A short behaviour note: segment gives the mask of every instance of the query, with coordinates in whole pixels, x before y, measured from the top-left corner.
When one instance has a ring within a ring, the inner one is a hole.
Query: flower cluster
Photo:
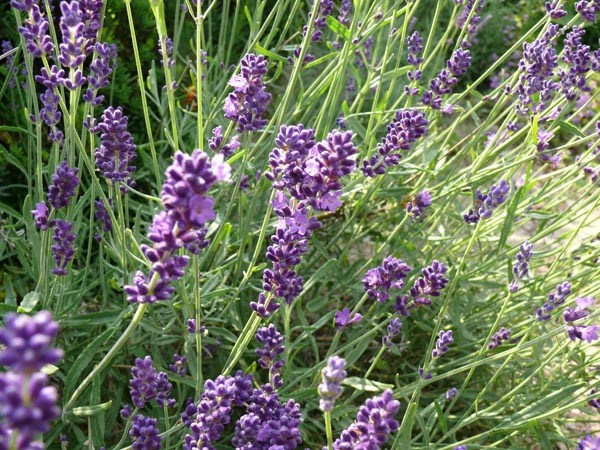
[[[438,297],[449,281],[449,279],[444,276],[447,271],[447,267],[444,263],[434,260],[431,265],[422,269],[422,276],[416,279],[413,285],[409,291],[410,295],[401,295],[396,297],[394,308],[398,314],[405,316],[409,316],[411,310],[422,305],[431,305],[432,301],[430,297]]]
[[[342,0],[338,10],[338,20],[341,24],[346,25],[350,25],[350,16],[352,12],[352,0]]]
[[[239,132],[261,130],[266,125],[267,121],[262,116],[268,105],[271,99],[271,94],[266,91],[266,87],[263,81],[263,77],[267,72],[267,61],[264,56],[250,53],[245,55],[241,62],[241,73],[232,77],[229,81],[229,85],[234,88],[234,92],[229,94],[226,99],[224,107],[225,117],[237,123]]]
[[[438,75],[431,80],[429,90],[425,91],[422,97],[422,104],[438,110],[442,108],[443,95],[450,94],[454,85],[458,84],[459,77],[465,74],[471,63],[470,51],[459,48],[455,50],[446,64],[446,68],[442,69]]]
[[[591,23],[596,23],[596,13],[600,12],[600,5],[597,0],[579,0],[575,2],[575,9],[581,16],[585,20]]]
[[[75,194],[75,191],[80,181],[78,176],[79,170],[78,168],[70,168],[67,162],[63,161],[56,169],[51,179],[52,183],[48,189],[48,200],[51,206],[58,210],[59,209],[68,206],[71,199]]]
[[[153,246],[143,245],[141,250],[152,265],[148,276],[139,270],[134,277],[134,285],[128,285],[124,288],[130,302],[143,303],[154,303],[159,300],[168,300],[174,290],[171,283],[183,276],[183,270],[187,264],[188,257],[176,254],[178,249],[196,245],[198,239],[204,239],[205,233],[204,226],[207,221],[214,219],[213,200],[207,194],[212,185],[219,180],[228,180],[230,176],[230,167],[224,163],[222,155],[217,155],[210,161],[205,153],[196,149],[192,155],[186,155],[179,151],[175,154],[173,164],[167,168],[165,181],[161,193],[161,198],[164,209],[155,216],[148,234],[149,239],[153,242]]]
[[[63,83],[64,77],[64,70],[58,68],[53,64],[49,71],[42,67],[40,75],[35,75],[35,80],[41,84],[46,88],[40,95],[40,100],[42,104],[40,111],[40,116],[50,129],[49,135],[52,141],[61,144],[64,137],[64,133],[58,129],[58,125],[62,116],[59,110],[60,97],[55,91],[58,86]]]
[[[362,280],[364,288],[369,297],[379,302],[384,302],[388,300],[390,296],[390,291],[392,288],[401,289],[404,285],[404,278],[413,270],[405,262],[392,256],[388,256],[383,261],[381,266],[368,270]]]
[[[490,218],[494,210],[500,205],[505,202],[510,188],[509,184],[503,179],[498,185],[493,185],[488,192],[489,193],[483,194],[479,188],[476,192],[474,207],[462,216],[467,224],[474,224],[478,222],[483,218]]]
[[[53,237],[54,244],[51,248],[54,260],[55,260],[55,268],[52,269],[52,273],[58,276],[67,276],[67,267],[73,258],[75,253],[74,243],[76,236],[72,231],[72,224],[71,222],[58,219],[55,221],[55,225]]]
[[[575,325],[572,323],[589,315],[588,309],[594,305],[594,299],[590,297],[576,298],[576,307],[573,309],[567,307],[563,313],[564,322],[567,324],[567,333],[571,341],[575,341],[576,339],[588,341],[588,343],[598,339],[598,333],[600,330],[600,326],[596,325],[587,326]]]
[[[565,302],[567,296],[571,294],[571,284],[566,281],[557,286],[555,291],[550,294],[546,303],[540,308],[536,312],[536,316],[539,321],[546,321],[550,319],[550,313],[559,306]]]
[[[488,349],[493,349],[499,346],[505,341],[509,340],[511,335],[511,330],[503,327],[492,336],[491,341],[488,345]]]
[[[93,132],[100,132],[100,147],[96,148],[94,153],[96,164],[103,177],[113,183],[121,182],[132,186],[131,177],[136,168],[131,164],[136,157],[136,148],[131,135],[127,130],[128,118],[124,115],[121,107],[115,108],[107,107],[102,116],[102,120],[97,126],[93,127]],[[126,193],[126,187],[122,186],[122,187]]]
[[[74,90],[81,86],[87,81],[83,75],[81,67],[86,58],[84,32],[84,24],[78,0],[71,0],[71,2],[61,1],[60,4],[61,13],[60,28],[62,35],[62,42],[59,46],[59,62],[65,67],[71,68],[70,69],[68,78],[63,78],[63,85],[70,90]]]
[[[427,189],[423,190],[423,191],[416,195],[414,199],[410,201],[406,204],[406,212],[410,215],[415,219],[420,218],[427,208],[431,205],[432,199],[431,195]]]
[[[471,47],[472,43],[476,43],[476,39],[475,37],[480,28],[484,26],[484,22],[478,14],[484,6],[485,0],[467,0],[467,1],[457,18],[456,23],[456,27],[463,29],[466,25],[467,36],[461,43],[461,47],[467,48]],[[477,1],[477,5],[474,12],[473,10]],[[471,19],[469,20],[469,15],[471,15]]]
[[[259,357],[258,363],[261,367],[269,370],[269,376],[270,382],[274,389],[278,389],[283,385],[280,373],[285,361],[279,357],[285,351],[285,347],[283,343],[283,336],[278,332],[272,323],[267,327],[263,327],[258,330],[256,334],[256,339],[263,347],[256,350],[256,353]]]
[[[235,435],[231,442],[237,450],[294,450],[301,442],[301,438],[299,428],[301,421],[300,405],[292,399],[284,403],[280,400],[279,396],[270,385],[265,385],[260,388],[254,390],[248,400],[247,411],[236,423]]]
[[[558,89],[558,84],[553,80],[554,70],[558,65],[558,59],[556,51],[556,38],[559,28],[558,24],[551,24],[540,38],[531,43],[524,43],[522,57],[519,63],[520,73],[515,90],[518,97],[516,112],[523,116],[533,113],[538,113],[544,110],[547,103]]]
[[[422,72],[419,67],[423,61],[422,55],[423,49],[423,39],[417,31],[416,31],[407,38],[408,52],[408,63],[413,67],[407,74],[408,78],[411,83],[415,83],[422,78]],[[419,90],[417,87],[405,86],[404,90],[407,95],[413,96],[418,94]]]
[[[385,390],[381,395],[368,400],[360,408],[356,419],[347,429],[342,432],[340,437],[333,444],[333,450],[376,450],[380,449],[382,445],[388,441],[390,435],[398,430],[399,424],[394,418],[400,407],[400,402],[393,398],[393,394],[391,390]]]
[[[598,436],[586,435],[578,444],[576,450],[597,450],[600,446],[600,436]]]
[[[448,389],[444,396],[445,401],[451,401],[458,393],[458,389],[454,387]]]
[[[547,13],[551,19],[555,20],[563,17],[568,13],[564,9],[563,5],[561,4],[559,0],[553,0],[545,2],[545,8]]]
[[[362,319],[362,315],[358,313],[354,313],[352,316],[350,309],[346,307],[340,311],[336,311],[335,318],[335,324],[336,328],[340,331],[349,326],[359,323]]]
[[[187,357],[177,354],[173,354],[173,364],[169,364],[169,370],[173,373],[179,376],[184,377],[186,374],[186,369]]]
[[[438,338],[435,343],[435,347],[432,352],[432,358],[438,358],[445,354],[449,350],[449,346],[454,342],[453,338],[453,334],[452,330],[441,330],[439,333]]]
[[[234,135],[228,143],[224,145],[223,142],[222,127],[217,125],[212,131],[212,137],[209,141],[209,148],[214,151],[217,152],[217,151],[223,154],[225,158],[230,157],[236,149],[237,150],[241,145],[238,135]]]
[[[334,356],[328,359],[326,367],[323,368],[321,372],[321,377],[322,381],[318,388],[320,399],[320,409],[323,411],[328,412],[332,410],[336,399],[342,394],[343,390],[341,386],[347,375],[345,370],[346,362],[342,357]]]
[[[98,90],[107,86],[108,84],[108,79],[113,70],[110,66],[110,60],[113,56],[113,50],[107,43],[96,43],[94,48],[96,53],[96,56],[90,64],[90,74],[87,78],[88,83],[88,87],[83,95],[84,100],[94,106],[100,105],[104,99],[104,95],[97,95]]]
[[[387,327],[387,333],[382,339],[382,344],[387,347],[392,347],[393,343],[393,339],[400,334],[402,328],[402,324],[399,317],[394,317],[390,322]]]
[[[131,428],[128,435],[133,439],[132,450],[161,450],[162,437],[159,435],[159,431],[157,425],[157,419],[148,417],[138,414],[133,419]]]
[[[514,278],[510,284],[509,287],[510,292],[514,293],[518,291],[517,280],[522,280],[527,276],[529,269],[529,263],[531,259],[533,252],[533,244],[526,241],[521,245],[515,261],[512,268]]]
[[[112,222],[109,214],[107,209],[105,205],[101,199],[96,199],[94,202],[94,212],[96,220],[99,222],[101,230],[107,233],[112,231]],[[98,232],[95,236],[96,241],[101,241],[102,237]],[[108,203],[111,210],[113,206],[112,199],[108,199]]]
[[[580,93],[588,92],[592,90],[587,84],[586,75],[590,70],[592,63],[592,57],[589,45],[582,45],[582,38],[586,31],[581,27],[575,26],[566,36],[563,42],[564,46],[561,58],[566,65],[566,69],[560,68],[558,72],[558,76],[560,80],[560,87],[562,92],[567,100],[572,101],[578,100]]]
[[[195,409],[196,417],[191,422],[189,426],[191,434],[186,434],[183,446],[184,450],[195,450],[214,449],[212,443],[219,439],[226,425],[230,423],[233,406],[243,406],[250,398],[252,394],[252,375],[245,375],[239,370],[235,376],[220,376],[214,380],[207,380],[204,385],[204,391],[201,396],[197,407],[192,403],[190,409]],[[194,415],[188,412],[186,407],[188,417]]]
[[[373,177],[384,174],[387,167],[391,167],[397,165],[402,157],[400,151],[405,151],[410,149],[415,141],[427,134],[427,129],[428,123],[423,113],[416,109],[400,109],[396,114],[392,122],[388,125],[386,135],[377,147],[377,154],[366,160],[364,160],[361,169],[366,177]]]
[[[303,289],[303,279],[293,268],[300,263],[302,255],[307,251],[308,243],[313,231],[322,225],[314,217],[310,217],[311,207],[315,210],[336,211],[342,204],[339,198],[342,193],[341,178],[355,170],[355,157],[357,150],[352,141],[353,133],[349,130],[344,132],[335,130],[327,135],[324,141],[315,144],[313,130],[305,129],[302,125],[292,126],[283,125],[277,137],[276,145],[269,157],[270,171],[265,174],[277,191],[273,201],[273,208],[279,219],[276,232],[271,239],[272,243],[267,250],[267,257],[273,264],[273,269],[266,269],[263,274],[263,290],[271,295],[261,293],[257,302],[252,302],[251,307],[258,314],[264,317],[275,311],[280,306],[275,302],[270,302],[270,296],[283,297],[289,304]]]
[[[48,33],[49,27],[49,23],[47,19],[42,13],[39,6],[38,1],[32,0],[11,0],[10,4],[14,8],[27,13],[28,17],[19,31],[25,40],[27,50],[35,59],[43,56],[51,54],[54,49],[53,41]]]
[[[50,428],[50,422],[59,416],[60,410],[57,405],[58,395],[56,389],[48,384],[48,378],[41,370],[45,365],[58,363],[63,357],[62,350],[51,347],[52,343],[59,331],[59,327],[48,311],[41,311],[32,317],[10,313],[4,319],[5,328],[0,329],[0,365],[8,367],[8,371],[0,374],[0,444],[9,449],[8,442],[18,442],[18,449],[43,449],[43,443],[33,441],[37,435],[48,432]]]
[[[146,403],[154,399],[160,407],[173,405],[176,400],[168,398],[172,391],[172,387],[165,372],[157,372],[150,356],[146,356],[144,359],[136,358],[134,367],[131,370],[132,379],[129,382],[131,399],[134,405],[139,408],[143,408]]]

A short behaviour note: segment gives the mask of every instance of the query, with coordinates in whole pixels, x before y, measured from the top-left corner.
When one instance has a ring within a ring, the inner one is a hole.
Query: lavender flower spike
[[[382,339],[382,344],[387,347],[392,347],[393,343],[393,338],[397,336],[400,332],[402,327],[402,322],[401,324],[400,318],[396,317],[389,322],[387,329],[387,333]]]
[[[70,168],[65,160],[56,169],[54,174],[52,176],[52,183],[48,189],[48,201],[55,209],[59,209],[68,206],[70,200],[75,194],[75,190],[79,184],[80,181],[78,177],[79,168]]]
[[[498,185],[493,185],[490,189],[487,194],[482,194],[479,188],[476,193],[476,197],[473,208],[463,215],[465,221],[470,224],[476,223],[483,218],[489,218],[497,207],[506,201],[507,196],[511,186],[503,179]]]
[[[527,276],[529,269],[529,263],[531,259],[533,252],[533,245],[526,241],[520,246],[520,250],[517,254],[515,263],[513,265],[513,272],[514,278],[509,287],[510,292],[517,292],[518,290],[517,279],[522,280]]]
[[[55,224],[53,239],[55,243],[51,248],[55,263],[55,268],[52,269],[52,273],[58,276],[63,276],[67,275],[67,267],[73,258],[75,253],[74,244],[76,236],[72,231],[72,223],[58,219]]]
[[[432,358],[438,358],[445,354],[449,350],[449,346],[453,343],[453,334],[452,330],[447,330],[445,331],[443,330],[439,332],[439,336],[436,342],[435,347],[432,352]]]
[[[426,189],[421,192],[415,196],[414,200],[408,202],[406,206],[406,212],[411,215],[415,219],[420,218],[425,211],[427,207],[431,206],[432,199],[431,195],[427,189]]]
[[[362,280],[364,288],[370,298],[377,300],[379,302],[386,302],[389,298],[389,291],[393,288],[400,289],[405,285],[403,280],[413,269],[403,261],[388,255],[383,261],[381,266],[368,270]]]
[[[379,450],[383,444],[387,442],[391,434],[398,430],[399,424],[394,418],[398,411],[401,403],[393,398],[393,394],[391,390],[385,390],[382,395],[368,400],[360,408],[356,419],[347,429],[342,432],[340,437],[333,444],[333,450]]]
[[[427,297],[438,297],[449,281],[449,279],[444,276],[447,270],[446,265],[436,260],[434,260],[431,265],[422,269],[422,276],[415,280],[413,287],[410,289],[410,293],[416,305],[421,304],[429,305],[433,302]]]
[[[341,386],[347,374],[345,370],[346,362],[342,357],[334,356],[329,358],[326,367],[322,369],[321,375],[322,377],[322,381],[318,388],[320,399],[320,410],[327,412],[332,410],[336,399],[340,396],[343,390]]]
[[[114,183],[120,182],[131,184],[131,177],[136,168],[131,164],[136,157],[135,148],[131,134],[127,130],[128,118],[124,115],[121,107],[115,108],[107,107],[102,116],[102,121],[93,130],[101,133],[101,144],[94,152],[96,164],[103,177]]]
[[[160,450],[161,448],[162,439],[157,428],[157,419],[146,417],[139,414],[134,417],[131,429],[130,428],[129,435],[133,440],[132,446],[133,450]]]

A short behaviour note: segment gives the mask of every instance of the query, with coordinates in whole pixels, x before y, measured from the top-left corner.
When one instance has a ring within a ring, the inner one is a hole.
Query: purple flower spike
[[[389,322],[387,329],[387,333],[382,339],[382,344],[387,347],[393,347],[393,338],[400,334],[401,328],[402,328],[402,324],[399,318],[395,317]]]
[[[537,310],[536,314],[538,321],[546,321],[550,319],[550,313],[559,306],[565,302],[567,296],[571,294],[571,284],[566,281],[557,286],[554,292],[550,294],[546,303],[542,307]]]
[[[531,244],[526,241],[521,245],[512,269],[513,271],[514,279],[511,283],[509,287],[510,291],[514,293],[518,291],[518,286],[516,280],[520,280],[524,279],[527,275],[529,271],[529,263],[531,259],[533,252],[533,244]]]
[[[59,325],[53,321],[51,313],[47,311],[41,311],[32,317],[10,313],[4,319],[4,328],[0,330],[0,343],[4,348],[0,353],[0,364],[8,367],[15,372],[32,373],[40,370],[48,364],[56,364],[62,359],[64,354],[62,350],[50,347],[53,341],[57,336],[59,331]]]
[[[173,359],[174,363],[169,365],[169,370],[179,376],[184,377],[186,374],[186,368],[187,358],[176,353],[173,355]]]
[[[132,450],[161,450],[162,437],[159,435],[159,431],[157,427],[157,419],[146,417],[140,414],[139,414],[134,417],[131,428],[128,435],[133,439]]]
[[[53,221],[48,221],[49,210],[47,206],[44,202],[40,202],[36,204],[35,209],[31,211],[33,215],[35,224],[36,227],[41,230],[44,231],[48,230],[49,227],[53,226]]]
[[[279,389],[283,385],[280,373],[285,361],[279,357],[285,350],[283,343],[283,336],[278,332],[272,323],[268,327],[264,327],[259,329],[256,334],[256,340],[264,346],[255,352],[259,357],[258,363],[263,368],[268,369],[271,383],[275,389]]]
[[[11,6],[20,10],[28,12],[28,17],[19,31],[25,40],[27,50],[35,59],[45,55],[51,54],[54,49],[54,45],[52,39],[48,33],[49,27],[49,23],[46,17],[44,17],[37,3],[29,0],[11,0]]]
[[[101,199],[97,199],[94,201],[95,219],[99,222],[101,230],[104,232],[108,232],[112,231],[112,222],[109,213]],[[111,209],[113,205],[112,199],[108,199],[109,205]],[[101,240],[101,236],[96,234],[96,240]]]
[[[592,297],[576,298],[576,309],[566,308],[563,314],[563,319],[567,325],[567,333],[570,339],[574,341],[577,339],[586,341],[589,343],[598,339],[598,331],[600,331],[600,326],[596,325],[587,326],[577,325],[573,325],[572,322],[585,318],[589,315],[588,309],[594,306],[595,301]]]
[[[79,2],[75,0],[71,0],[71,2],[61,1],[60,5],[61,13],[60,27],[63,41],[59,46],[59,62],[65,67],[70,67],[69,77],[63,79],[64,86],[70,90],[74,90],[83,85],[86,80],[81,71],[81,66],[86,59],[83,16],[80,9]]]
[[[350,17],[352,10],[352,0],[342,0],[338,10],[338,20],[341,24],[346,25],[350,25]]]
[[[368,270],[362,280],[364,288],[370,298],[377,300],[379,302],[386,302],[389,298],[389,291],[393,288],[400,289],[405,285],[403,280],[413,269],[403,261],[388,255],[383,261],[381,266]]]
[[[88,87],[83,96],[84,100],[94,106],[99,106],[104,99],[104,95],[97,95],[98,90],[105,87],[109,84],[108,78],[112,72],[112,68],[110,66],[110,61],[112,54],[112,48],[106,43],[97,43],[95,46],[96,56],[90,64],[90,74],[87,79],[88,83]]]
[[[435,348],[432,352],[432,358],[438,358],[448,352],[450,346],[453,342],[453,334],[452,330],[447,330],[445,331],[443,330],[439,332],[439,336],[436,341]]]
[[[361,169],[365,176],[372,177],[385,173],[386,167],[391,167],[397,165],[402,157],[400,151],[405,151],[410,149],[415,141],[427,134],[427,129],[428,123],[424,115],[421,111],[414,109],[402,109],[397,112],[395,118],[387,127],[387,133],[382,142],[378,144],[378,154],[373,156],[369,159],[364,161]]]
[[[483,218],[490,218],[494,210],[500,205],[505,202],[509,191],[510,191],[510,186],[504,179],[497,185],[493,185],[487,194],[482,194],[480,190],[477,190],[476,197],[473,208],[463,215],[465,221],[470,224],[474,224],[478,222]]]
[[[368,400],[360,408],[356,419],[347,429],[342,432],[340,437],[333,444],[333,450],[379,450],[383,444],[387,442],[391,434],[398,430],[399,424],[394,418],[398,411],[401,403],[393,398],[393,394],[391,390],[385,390],[382,395]]]
[[[431,195],[427,189],[425,189],[420,193],[415,196],[414,200],[408,202],[406,206],[406,212],[411,215],[415,219],[420,218],[427,208],[431,205],[432,199]]]
[[[335,317],[335,325],[339,332],[345,328],[353,325],[359,323],[362,319],[362,315],[356,312],[351,318],[351,313],[349,308],[345,308],[342,310],[336,312]]]
[[[80,182],[78,177],[79,169],[77,168],[70,168],[65,160],[56,169],[52,177],[52,183],[48,189],[48,202],[56,209],[68,206],[70,200],[75,194],[75,190]]]
[[[132,183],[131,177],[136,168],[131,164],[136,157],[135,147],[132,136],[127,130],[128,118],[124,115],[121,107],[116,108],[108,107],[104,112],[102,116],[102,120],[95,128],[95,132],[100,132],[101,144],[94,152],[96,164],[103,177],[114,183],[121,182],[128,184]]]
[[[322,369],[321,375],[322,381],[318,388],[320,399],[320,409],[327,412],[332,410],[336,399],[342,394],[343,390],[341,386],[347,375],[345,370],[346,362],[342,357],[334,356],[328,359],[326,367]]]
[[[600,12],[600,6],[597,0],[580,0],[575,2],[575,9],[581,16],[585,20],[591,23],[595,23],[596,19],[596,13]]]
[[[54,244],[51,248],[55,263],[55,268],[52,269],[52,273],[58,276],[63,276],[67,275],[67,267],[73,258],[75,252],[74,243],[76,236],[72,231],[72,223],[58,219],[55,223],[55,227],[53,236]]]
[[[559,0],[554,0],[545,2],[545,8],[547,12],[551,19],[555,20],[563,17],[568,13],[564,9],[564,7]]]
[[[431,265],[422,269],[422,276],[415,280],[413,287],[410,290],[410,294],[414,300],[415,305],[424,304],[429,305],[433,302],[427,297],[438,297],[449,281],[449,279],[443,276],[447,270],[446,265],[436,260],[434,260]]]
[[[147,402],[156,399],[158,405],[162,407],[165,403],[170,406],[175,401],[168,398],[172,390],[172,386],[168,381],[166,373],[162,372],[157,372],[150,356],[146,356],[144,359],[136,358],[135,365],[131,370],[132,377],[129,382],[131,399],[134,405],[139,408],[143,408]]]
[[[457,395],[458,391],[458,389],[454,387],[451,388],[447,390],[449,391],[446,392],[444,397],[446,401],[450,401]]]
[[[451,93],[453,88],[459,81],[459,77],[465,74],[471,63],[470,51],[458,48],[451,56],[446,65],[447,67],[441,70],[439,74],[430,81],[430,89],[423,94],[422,99],[423,104],[437,110],[441,109],[443,100],[442,96]]]
[[[267,122],[262,116],[268,105],[271,99],[271,94],[267,92],[262,78],[267,72],[267,61],[263,55],[257,56],[251,53],[245,55],[241,62],[241,73],[232,77],[228,84],[233,87],[235,91],[226,98],[224,107],[225,117],[233,121],[238,124],[238,131],[242,132],[247,131],[257,131],[263,129]]]
[[[508,341],[510,338],[511,334],[511,330],[509,329],[501,328],[500,330],[495,333],[494,334],[491,339],[491,341],[488,345],[488,349],[493,349],[501,345],[504,341]]]

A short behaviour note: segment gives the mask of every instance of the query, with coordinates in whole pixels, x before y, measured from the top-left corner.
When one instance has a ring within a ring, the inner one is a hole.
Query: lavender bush
[[[599,363],[600,153],[600,4],[597,0],[512,2],[473,0],[352,1],[346,0],[201,1],[125,0],[10,0],[0,17],[0,176],[7,181],[0,188],[0,450],[55,448],[219,450],[361,449],[598,448]]]

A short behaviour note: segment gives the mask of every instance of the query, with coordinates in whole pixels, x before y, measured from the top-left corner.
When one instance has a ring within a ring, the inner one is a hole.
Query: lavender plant
[[[8,14],[0,15],[0,96],[0,178],[0,240],[0,450],[89,446],[114,450],[235,448],[239,450],[464,448],[596,448],[598,338],[599,258],[600,53],[597,28],[598,0],[511,2],[416,0],[408,2],[330,0],[254,2],[61,0],[11,0]]]

